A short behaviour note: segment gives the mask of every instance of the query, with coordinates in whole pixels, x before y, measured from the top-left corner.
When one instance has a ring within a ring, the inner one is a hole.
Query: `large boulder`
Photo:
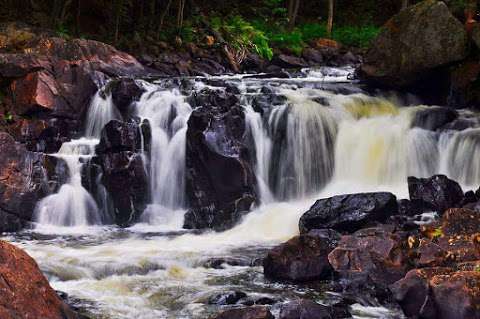
[[[405,234],[394,231],[393,227],[386,227],[370,228],[362,229],[351,235],[343,236],[337,247],[328,255],[328,259],[334,270],[342,277],[352,281],[352,287],[372,284],[379,287],[384,288],[402,278],[408,270],[408,256],[405,248],[407,241]]]
[[[422,79],[442,67],[465,58],[467,54],[467,35],[462,23],[453,16],[444,2],[435,0],[425,0],[402,11],[387,22],[366,55],[364,63],[360,69],[360,74],[366,79],[375,83],[391,87],[407,87]]]
[[[56,293],[51,287],[34,260],[22,250],[4,241],[0,241],[0,272],[2,276],[0,283],[0,318],[5,319],[34,318],[65,319],[76,319],[80,317],[62,301]]]
[[[120,112],[125,120],[133,113],[130,108],[133,102],[138,101],[142,95],[146,90],[141,86],[132,78],[119,78],[121,79],[114,80],[108,83],[108,89],[111,93],[113,102],[116,107]]]
[[[26,150],[25,146],[15,142],[13,138],[6,133],[0,133],[0,171],[0,232],[9,231],[15,231],[25,226],[28,222],[32,221],[34,209],[37,202],[44,197],[57,191],[68,179],[68,168],[65,162],[58,158],[39,153],[30,152]]]
[[[252,167],[249,161],[248,151],[243,142],[245,130],[245,120],[242,108],[228,95],[223,95],[203,98],[197,101],[203,106],[194,110],[188,121],[186,153],[186,186],[187,198],[191,208],[185,215],[184,227],[188,229],[207,229],[223,230],[233,227],[257,200],[256,182]]]
[[[412,270],[402,279],[392,285],[391,288],[394,298],[400,305],[407,317],[423,318],[428,319],[459,319],[480,318],[480,309],[478,305],[480,302],[480,272],[476,271],[461,271],[455,272],[449,268],[426,268]]]
[[[376,193],[366,193],[343,195],[336,196],[329,198],[317,200],[313,206],[300,218],[299,227],[301,233],[306,233],[313,229],[321,229],[330,228],[342,232],[353,232],[365,226],[370,223],[382,222],[388,219],[389,217],[398,213],[398,206],[396,198],[394,194],[383,192]]]
[[[332,270],[328,260],[328,255],[336,246],[340,238],[340,234],[332,230],[315,230],[309,233],[297,236],[271,250],[264,260],[263,264],[265,277],[273,279],[299,282],[327,278],[331,276]]]
[[[436,175],[429,178],[424,178],[408,177],[408,185],[410,200],[423,209],[423,211],[432,210],[442,214],[448,208],[458,207],[464,197],[463,190],[459,184],[443,175]]]
[[[145,133],[150,131],[148,120],[123,122],[112,120],[104,127],[101,133],[101,138],[96,150],[97,155],[91,159],[83,169],[83,184],[95,198],[100,207],[105,206],[103,195],[99,195],[98,176],[102,176],[100,180],[108,194],[112,204],[111,211],[103,213],[113,217],[113,222],[120,226],[125,227],[138,221],[150,198],[149,187],[149,182],[145,165],[145,155],[142,151],[150,149],[150,137]]]

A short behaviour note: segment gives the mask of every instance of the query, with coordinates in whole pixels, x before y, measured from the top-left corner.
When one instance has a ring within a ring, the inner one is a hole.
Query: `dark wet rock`
[[[342,232],[353,232],[365,226],[370,223],[383,222],[389,217],[398,213],[398,206],[396,198],[394,194],[383,192],[385,193],[364,193],[334,196],[330,198],[318,200],[300,219],[299,223],[300,233],[306,233],[313,229],[319,229],[330,228]]]
[[[63,302],[52,288],[34,260],[22,250],[4,241],[0,241],[0,272],[2,276],[0,283],[0,317],[4,319],[33,318],[68,319],[80,319],[79,315]]]
[[[123,78],[111,81],[108,85],[107,91],[108,89],[112,95],[112,100],[114,104],[119,111],[123,115],[124,119],[128,119],[131,113],[130,107],[132,103],[138,101],[142,95],[145,91],[145,89],[135,82],[137,81],[130,78]]]
[[[99,155],[92,161],[100,165],[102,172],[102,176],[101,180],[107,191],[113,203],[113,218],[115,223],[120,226],[125,227],[137,222],[142,213],[146,207],[149,199],[149,187],[148,177],[146,173],[142,154],[126,151],[120,151],[122,152],[108,153]]]
[[[301,300],[292,301],[282,305],[280,309],[280,313],[278,319],[308,319],[312,318],[319,319],[333,319],[330,311],[330,307],[318,304],[310,300],[301,299]]]
[[[313,230],[310,233],[297,236],[271,250],[263,261],[264,275],[268,278],[278,280],[284,280],[298,282],[308,281],[330,277],[332,269],[328,260],[328,255],[336,246],[340,238],[340,234],[332,230]]]
[[[410,197],[410,200],[416,204],[422,207],[423,211],[432,210],[442,214],[446,209],[458,206],[464,197],[464,194],[459,184],[443,175],[436,175],[429,178],[424,178],[408,177],[408,185]]]
[[[216,106],[205,106],[194,111],[191,115],[188,122],[186,154],[187,180],[186,194],[191,208],[185,215],[184,229],[202,229],[209,228],[217,230],[225,230],[235,225],[257,200],[255,175],[249,161],[248,151],[243,142],[245,127],[244,113],[240,107],[235,105],[225,109],[225,99],[213,99]]]
[[[471,190],[466,192],[465,192],[463,200],[460,202],[459,206],[464,207],[467,205],[476,203],[480,200],[479,199],[475,193],[475,192]]]
[[[261,58],[258,54],[255,54],[249,53],[244,60],[241,65],[241,66],[244,71],[251,71],[258,72],[263,70],[265,66],[265,60]]]
[[[96,152],[100,154],[122,152],[126,151],[135,152],[142,150],[142,130],[138,123],[133,120],[128,122],[124,122],[116,120],[108,122],[102,130],[99,144],[96,148]]]
[[[392,87],[405,87],[428,77],[429,72],[454,62],[462,60],[467,55],[467,37],[463,24],[453,16],[443,1],[427,0],[421,2],[402,11],[387,22],[379,35],[374,41],[365,57],[365,61],[361,68],[361,75],[366,79],[375,83]]]
[[[224,90],[217,90],[205,89],[197,93],[194,93],[189,99],[189,103],[193,108],[198,107],[216,107],[221,108],[222,111],[225,112],[231,109],[231,108],[239,103],[239,99],[236,95],[231,93]]]
[[[15,142],[11,136],[6,133],[0,133],[0,151],[3,155],[0,158],[0,231],[15,231],[25,226],[28,222],[32,221],[34,210],[37,202],[43,198],[57,191],[68,179],[68,169],[66,163],[61,159],[44,154],[31,152],[27,151],[24,145]]]
[[[421,110],[416,112],[412,123],[412,127],[418,127],[423,129],[430,130],[434,131],[441,128],[457,119],[459,115],[457,111],[449,108],[439,107],[433,107],[427,109]]]
[[[240,300],[247,297],[247,294],[241,291],[230,291],[232,292],[227,292],[216,294],[210,297],[208,301],[209,304],[222,305],[231,305],[235,304]]]
[[[211,319],[274,319],[274,317],[266,306],[254,306],[252,307],[241,308],[226,310],[215,316],[211,317]]]
[[[480,310],[478,306],[480,300],[480,272],[476,271],[464,271],[454,272],[449,268],[426,268],[412,270],[402,279],[391,286],[394,297],[400,305],[406,316],[429,319],[453,319],[480,318]]]
[[[334,270],[343,278],[350,280],[352,284],[362,286],[370,283],[379,287],[386,287],[403,277],[408,270],[408,256],[405,248],[407,239],[405,233],[393,232],[393,227],[387,226],[370,228],[360,230],[351,235],[343,236],[337,247],[328,255],[328,259]]]
[[[149,183],[142,152],[142,142],[147,155],[150,148],[150,130],[148,121],[143,121],[140,125],[139,120],[133,119],[128,122],[123,122],[116,120],[110,121],[102,130],[99,144],[96,148],[97,155],[84,167],[82,180],[83,184],[96,199],[99,204],[104,198],[97,198],[99,191],[97,183],[101,181],[109,195],[112,205],[110,214],[113,218],[113,222],[123,227],[128,226],[137,221],[145,208],[150,197],[149,190]]]

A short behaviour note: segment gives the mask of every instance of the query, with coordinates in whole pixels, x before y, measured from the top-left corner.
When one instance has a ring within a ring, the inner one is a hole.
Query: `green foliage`
[[[222,34],[225,39],[232,47],[238,51],[245,50],[254,50],[261,56],[268,59],[272,59],[273,52],[269,45],[269,40],[263,31],[259,30],[250,23],[237,14],[226,19],[224,19],[217,17],[212,18],[211,25],[216,31]]]
[[[291,32],[279,33],[272,35],[271,39],[274,44],[279,47],[283,48],[287,48],[297,55],[300,55],[305,45],[302,33],[297,30]]]
[[[380,29],[376,27],[366,25],[368,26],[352,27],[341,27],[334,29],[333,34],[333,38],[341,43],[349,46],[362,47],[368,47],[370,43],[379,33]]]
[[[480,272],[480,265],[477,265],[475,268],[475,270],[476,272]]]

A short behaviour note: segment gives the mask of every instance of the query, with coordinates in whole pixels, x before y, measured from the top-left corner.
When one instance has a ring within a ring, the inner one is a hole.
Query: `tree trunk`
[[[332,37],[333,26],[334,20],[334,0],[328,0],[328,11],[327,30],[327,37],[330,38]]]
[[[116,7],[115,8],[115,24],[114,39],[114,43],[117,44],[118,43],[119,33],[119,29],[121,16],[122,2],[124,0],[116,0],[115,3]]]
[[[184,8],[185,6],[185,0],[180,0],[178,1],[179,3],[177,15],[177,28],[179,32],[183,25]]]
[[[406,9],[409,5],[409,0],[402,0],[401,10],[402,10]]]
[[[172,4],[172,0],[168,0],[167,4],[165,8],[160,17],[159,26],[158,24],[157,33],[157,40],[160,36],[160,33],[162,30],[164,22],[164,20],[166,16],[170,10],[171,4]]]
[[[75,27],[76,37],[79,37],[80,35],[80,28],[81,24],[80,21],[81,13],[82,5],[81,7],[82,2],[81,0],[77,0],[76,14],[75,19]]]
[[[291,0],[289,3],[289,9],[288,7],[289,13],[288,12],[289,26],[289,30],[293,30],[294,26],[295,28],[296,20],[297,18],[300,5],[300,0]]]

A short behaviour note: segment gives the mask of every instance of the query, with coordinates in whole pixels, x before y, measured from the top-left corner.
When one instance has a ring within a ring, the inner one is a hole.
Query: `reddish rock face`
[[[338,246],[328,255],[328,259],[334,270],[344,277],[355,279],[359,278],[382,286],[390,284],[403,277],[407,270],[408,265],[407,260],[407,256],[403,246],[406,245],[406,239],[402,238],[401,234],[395,233],[388,229],[376,228],[370,228],[358,231],[352,235],[343,236]]]
[[[455,272],[449,268],[426,268],[412,270],[402,279],[391,286],[394,298],[398,301],[406,316],[410,317],[430,319],[467,319],[480,317],[480,272],[476,271],[461,271]]]
[[[34,260],[23,251],[4,241],[0,241],[0,318],[5,319],[32,318],[65,319],[71,319],[80,317],[66,305],[57,295],[41,272]]]
[[[480,232],[480,214],[479,212],[467,209],[457,209],[454,208],[447,210],[442,219],[442,226],[443,234],[449,236],[462,235],[466,236],[475,234]]]
[[[55,140],[66,140],[78,137],[78,132],[83,129],[81,122],[85,115],[91,99],[99,87],[107,77],[145,74],[146,72],[142,65],[133,57],[117,50],[112,46],[96,41],[78,39],[68,40],[31,33],[31,39],[20,49],[11,50],[7,48],[3,51],[17,53],[0,53],[0,76],[9,89],[3,93],[6,111],[13,115],[14,122],[45,120],[46,127],[34,136],[21,134],[14,134],[15,138],[26,143],[30,150],[45,152],[56,152],[61,143],[51,142],[45,142],[45,138],[52,140],[52,130],[56,135]],[[62,126],[65,121],[69,121],[69,130],[64,130]],[[19,126],[16,122],[10,126]]]

